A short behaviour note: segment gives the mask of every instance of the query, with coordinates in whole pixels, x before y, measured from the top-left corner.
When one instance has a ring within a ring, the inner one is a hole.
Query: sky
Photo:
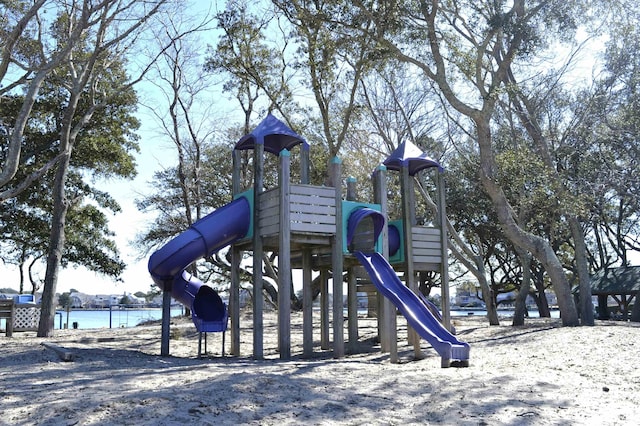
[[[115,215],[107,211],[111,229],[114,233],[121,259],[127,266],[121,278],[121,282],[81,268],[70,267],[60,271],[56,290],[57,294],[73,289],[88,294],[125,294],[149,291],[153,282],[147,269],[147,263],[150,253],[139,253],[130,244],[138,232],[142,231],[152,223],[155,217],[154,213],[142,213],[135,207],[135,199],[149,193],[154,185],[152,179],[154,172],[175,165],[177,161],[175,148],[158,130],[158,124],[152,113],[142,105],[136,114],[142,125],[138,132],[140,151],[136,156],[138,175],[134,180],[112,179],[108,181],[94,182],[95,186],[110,193],[121,204],[122,212]],[[136,87],[140,100],[147,105],[161,105],[162,95],[154,85],[143,81]],[[7,287],[18,290],[19,284],[19,271],[17,266],[0,264],[0,274],[3,278],[2,288]],[[206,8],[205,13],[214,13],[217,9],[209,10],[210,4],[193,1],[189,7]],[[211,34],[204,42],[215,43],[215,37]],[[43,266],[37,275],[43,280],[45,271]],[[26,283],[25,293],[31,291],[31,283]],[[221,97],[208,94],[208,101]],[[135,69],[131,75],[137,75]],[[143,54],[141,61],[146,60]]]
[[[154,172],[173,165],[176,160],[175,149],[160,138],[152,136],[153,121],[147,117],[143,121],[141,130],[140,151],[136,156],[139,174],[133,181],[121,180],[112,180],[98,185],[101,189],[109,191],[121,204],[122,212],[109,217],[122,260],[128,265],[119,282],[84,269],[71,267],[60,271],[57,289],[58,294],[73,289],[90,295],[97,294],[132,294],[139,291],[147,292],[151,289],[152,281],[146,266],[150,253],[141,253],[131,246],[131,242],[137,233],[149,226],[154,219],[154,214],[140,212],[135,205],[135,200],[152,189],[152,179]],[[19,274],[17,268],[0,265],[0,273],[3,278],[2,287],[18,288]],[[640,264],[640,253],[634,253],[631,264]],[[44,269],[39,276],[44,278]],[[30,286],[26,290],[30,292]]]
[[[153,220],[154,215],[138,211],[134,201],[144,193],[150,191],[154,172],[174,163],[175,153],[170,147],[164,144],[156,137],[151,137],[148,128],[154,125],[148,118],[142,124],[141,132],[140,151],[136,156],[138,167],[138,176],[133,180],[115,179],[95,183],[100,189],[109,191],[120,204],[123,212],[109,215],[110,225],[122,259],[128,266],[122,276],[122,282],[117,282],[113,279],[82,268],[69,267],[60,271],[57,287],[58,294],[73,289],[88,294],[120,294],[141,292],[148,292],[151,288],[152,281],[147,270],[147,262],[148,256],[135,250],[130,244],[137,232],[148,227]],[[17,290],[19,285],[19,270],[15,265],[0,265],[0,273],[3,278],[3,282],[0,287],[9,287]],[[39,278],[44,278],[44,267],[38,271]],[[27,282],[25,292],[31,291],[31,286]]]
[[[120,204],[122,211],[116,214],[108,213],[111,229],[116,234],[114,238],[118,246],[121,258],[127,266],[119,282],[82,268],[71,268],[61,271],[56,292],[62,292],[74,289],[86,294],[120,294],[150,291],[153,282],[146,267],[150,253],[141,252],[132,246],[132,242],[137,234],[149,227],[154,221],[155,213],[145,213],[138,210],[134,201],[151,192],[154,188],[153,176],[156,171],[175,166],[177,159],[175,148],[155,131],[156,121],[142,110],[138,114],[141,121],[140,136],[140,152],[136,154],[136,159],[138,174],[134,180],[115,179],[97,183],[98,188],[109,192]]]
[[[135,200],[152,189],[152,179],[154,172],[174,165],[176,161],[175,149],[170,142],[163,142],[163,138],[159,137],[155,129],[156,124],[153,118],[141,111],[140,118],[142,126],[140,130],[140,152],[136,156],[138,167],[138,175],[133,181],[121,180],[113,180],[97,183],[98,188],[109,191],[122,206],[122,212],[109,217],[112,231],[114,231],[121,258],[128,265],[122,276],[122,282],[96,274],[83,268],[70,268],[60,271],[57,289],[58,294],[73,289],[88,294],[120,294],[141,292],[147,292],[151,289],[152,281],[147,269],[147,262],[150,253],[140,253],[130,244],[138,232],[142,231],[154,221],[154,214],[139,212],[135,205]],[[16,266],[0,264],[0,275],[4,278],[0,287],[18,288],[19,272]],[[584,68],[573,75],[583,75],[588,79],[592,70]],[[633,253],[632,264],[640,264],[640,253]],[[40,278],[44,278],[44,268],[39,273]],[[27,285],[26,291],[30,291],[30,284]]]

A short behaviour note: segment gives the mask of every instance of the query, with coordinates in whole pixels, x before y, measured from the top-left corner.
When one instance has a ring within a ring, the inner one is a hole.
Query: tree
[[[315,105],[320,116],[322,133],[321,137],[327,145],[330,159],[338,155],[352,128],[352,123],[358,116],[359,105],[357,101],[357,92],[361,79],[372,64],[370,56],[375,54],[375,37],[369,20],[353,21],[355,28],[344,27],[339,31],[326,19],[346,10],[330,1],[320,1],[312,4],[299,1],[287,1],[273,0],[273,4],[281,11],[292,26],[298,42],[300,54],[296,66],[304,69],[306,83],[314,97]]]
[[[58,305],[64,309],[69,308],[71,307],[72,303],[71,293],[69,292],[64,292],[58,296]]]
[[[53,302],[62,255],[65,245],[65,229],[69,204],[66,192],[66,185],[72,153],[79,134],[86,129],[97,110],[107,108],[118,97],[131,96],[130,90],[132,83],[120,66],[125,50],[126,42],[130,42],[144,22],[158,11],[165,1],[160,0],[150,4],[150,10],[144,5],[136,7],[135,2],[102,2],[99,9],[91,9],[85,1],[81,9],[76,3],[68,10],[62,10],[55,21],[53,37],[64,43],[72,44],[73,48],[63,67],[56,69],[68,82],[60,87],[66,91],[66,102],[63,110],[59,133],[59,153],[61,157],[57,163],[52,190],[53,197],[52,224],[49,242],[41,313],[38,335],[42,337],[49,336],[52,331],[55,312]],[[75,27],[84,22],[92,24],[91,31],[76,40]]]
[[[102,25],[103,29],[95,32],[103,49],[107,47],[115,48],[118,42],[136,37],[136,32],[169,0],[158,0],[138,5],[135,0],[107,0],[96,3],[73,1],[64,5],[48,0],[39,0],[32,2],[18,1],[1,4],[6,19],[4,28],[0,29],[3,33],[2,55],[0,59],[0,96],[9,95],[19,89],[24,91],[24,99],[17,114],[2,124],[8,140],[0,173],[0,202],[11,198],[23,191],[57,164],[67,153],[62,152],[18,183],[13,180],[20,166],[24,130],[41,87],[45,80],[72,55],[78,44],[86,41],[92,28]],[[100,38],[105,36],[104,27],[114,27],[116,23],[121,26],[112,39]],[[44,18],[52,10],[63,18],[55,23]],[[54,32],[60,30],[67,34],[52,34],[50,30]],[[70,17],[69,21],[65,23],[65,16]],[[57,40],[53,45],[49,40]]]
[[[158,211],[158,216],[155,222],[144,232],[137,235],[136,241],[139,247],[146,252],[160,246],[189,227],[188,217],[184,214],[183,189],[177,166],[154,173],[155,191],[137,200],[137,205],[139,209],[147,211]],[[201,181],[197,182],[190,179],[188,185],[201,185],[200,209],[205,213],[232,201],[231,189],[228,184],[231,173],[231,165],[229,159],[231,155],[231,147],[220,143],[202,143],[202,165],[199,174]],[[193,163],[186,162],[184,170],[186,176],[195,176],[192,172]],[[215,258],[209,260],[215,264],[218,255],[214,254]]]
[[[117,212],[120,208],[111,196],[84,182],[83,175],[88,170],[95,176],[132,176],[135,167],[133,159],[127,151],[137,149],[135,138],[128,132],[139,125],[131,113],[134,98],[123,96],[110,107],[95,114],[85,132],[79,135],[76,147],[77,155],[72,158],[66,189],[70,203],[67,231],[67,240],[61,261],[61,266],[66,267],[70,264],[83,266],[95,272],[117,277],[126,266],[118,259],[118,250],[111,238],[113,234],[108,228],[108,219],[103,210]],[[46,256],[53,201],[51,194],[52,176],[51,171],[32,184],[29,191],[22,192],[12,199],[5,201],[0,216],[0,232],[3,237],[3,249],[7,262],[18,265],[21,276],[20,289],[24,288],[28,277],[34,292],[38,291],[44,282],[33,272]],[[55,156],[55,142],[58,138],[57,131],[59,127],[60,105],[64,105],[64,100],[54,81],[46,81],[32,110],[32,117],[24,131],[22,164],[16,175],[17,180],[29,175]],[[21,103],[20,97],[14,95],[13,102],[0,103],[0,113],[4,116],[11,116],[12,106]]]
[[[226,79],[222,85],[223,91],[232,95],[239,103],[243,113],[243,131],[239,136],[246,134],[251,130],[253,115],[262,109],[269,112],[277,111],[292,128],[292,114],[299,108],[295,103],[290,83],[295,81],[296,75],[287,55],[290,43],[279,22],[277,13],[258,13],[261,6],[244,0],[227,2],[224,10],[216,15],[217,27],[221,32],[218,42],[215,47],[211,46],[207,49],[207,58],[204,69],[210,73],[219,75]],[[279,34],[281,38],[275,38],[270,34]]]
[[[472,124],[480,160],[479,175],[483,188],[490,197],[504,233],[516,245],[532,253],[544,266],[553,284],[564,325],[579,325],[578,317],[568,281],[560,261],[548,241],[522,228],[517,221],[517,216],[509,202],[504,190],[496,181],[497,166],[494,151],[492,119],[512,65],[525,66],[524,59],[545,40],[542,36],[542,23],[547,31],[552,24],[563,30],[570,29],[568,6],[561,2],[549,1],[526,5],[524,0],[516,0],[509,6],[493,2],[470,2],[462,1],[451,4],[434,1],[399,5],[379,5],[375,8],[357,2],[358,14],[349,15],[340,23],[350,30],[361,29],[360,22],[367,21],[372,23],[370,31],[360,31],[366,35],[375,35],[378,46],[396,60],[414,65],[427,78],[434,82],[449,106],[458,112]],[[407,43],[411,46],[419,45],[423,48],[406,49]]]
[[[164,15],[163,24],[155,31],[159,46],[165,46],[158,61],[154,63],[147,81],[154,86],[161,99],[156,99],[148,106],[162,130],[162,136],[172,141],[178,154],[177,176],[180,187],[180,197],[182,212],[186,219],[186,228],[202,217],[203,202],[202,198],[203,184],[200,175],[202,167],[202,152],[204,141],[213,134],[213,120],[212,107],[200,107],[207,104],[204,100],[212,95],[209,89],[211,84],[209,76],[202,72],[197,36],[207,29],[210,19],[207,15],[194,25],[185,16],[175,17],[170,12]],[[194,264],[187,268],[194,276],[198,276],[198,271]],[[187,306],[186,315],[190,312]]]
[[[156,88],[155,94],[160,95],[160,99],[156,99],[148,106],[162,129],[162,136],[172,141],[176,148],[178,160],[177,170],[185,216],[189,225],[202,217],[202,205],[201,192],[203,188],[199,173],[202,166],[202,147],[205,141],[214,135],[214,115],[212,106],[202,107],[208,103],[204,100],[212,96],[210,76],[202,71],[200,44],[198,37],[202,32],[207,31],[211,18],[206,14],[199,22],[193,23],[186,16],[174,17],[172,13],[166,13],[164,17],[162,26],[158,28],[156,36],[159,46],[165,46],[146,80]]]
[[[387,62],[382,66],[376,67],[362,80],[360,88],[361,100],[368,114],[362,114],[365,128],[373,129],[369,137],[371,143],[381,138],[383,148],[377,148],[389,154],[405,139],[414,140],[430,155],[438,159],[441,164],[446,164],[447,158],[451,156],[450,147],[456,144],[446,143],[453,140],[454,134],[449,127],[437,125],[446,120],[436,93],[428,83],[422,80],[412,81],[409,67]],[[478,280],[487,311],[487,316],[491,325],[499,325],[496,302],[496,293],[491,289],[484,265],[485,258],[474,250],[472,243],[467,243],[451,220],[447,220],[446,226],[451,239],[449,246],[452,253]],[[436,204],[429,195],[429,184],[422,179],[416,182],[419,194],[430,212],[421,212],[416,214],[430,216],[433,222],[438,217]],[[456,169],[447,173],[460,181]],[[466,200],[458,207],[474,205]],[[446,131],[438,134],[439,126]],[[477,240],[468,235],[467,241]],[[433,140],[447,141],[437,144]],[[390,191],[393,195],[397,191]],[[473,209],[477,211],[477,204]]]
[[[223,91],[232,95],[239,103],[243,113],[243,123],[229,133],[234,135],[236,140],[251,131],[255,113],[278,111],[291,128],[296,129],[294,119],[296,108],[289,85],[295,74],[286,57],[289,44],[288,38],[285,34],[280,41],[265,40],[269,28],[278,33],[282,31],[276,16],[269,14],[260,15],[251,13],[248,1],[227,2],[225,10],[216,16],[218,27],[222,32],[215,49],[209,47],[205,70],[211,73],[218,73],[226,78],[223,87]],[[276,257],[274,253],[264,253],[253,256],[253,269],[264,268],[264,276],[277,283],[278,271],[275,261]],[[277,300],[278,291],[274,285],[267,280],[262,280],[262,286],[268,296],[268,301]],[[266,187],[271,186],[276,182],[276,172],[267,172],[263,178]],[[265,171],[276,170],[275,164],[276,158],[268,155],[265,159]],[[228,269],[228,260],[222,263],[220,253],[216,253],[210,261]],[[240,178],[241,182],[248,183],[252,179],[247,169]],[[299,305],[295,292],[290,291],[293,306]],[[243,160],[248,162],[249,152],[241,152]],[[242,279],[248,281],[250,276],[245,270]]]
[[[633,9],[616,15],[625,17],[615,21],[604,57],[603,73],[591,95],[593,105],[576,136],[583,144],[592,147],[589,151],[589,165],[597,164],[601,167],[584,167],[580,170],[592,171],[583,180],[589,184],[589,188],[600,201],[590,204],[593,221],[591,235],[593,243],[593,257],[598,269],[605,268],[618,261],[624,266],[629,264],[627,250],[640,250],[638,239],[640,234],[639,199],[640,165],[638,161],[640,146],[638,141],[639,119],[637,106],[640,101],[638,90],[640,79],[640,63],[633,53],[640,47],[640,35],[634,23],[638,13]]]
[[[20,1],[2,4],[4,15],[9,17],[7,26],[2,29],[4,34],[0,67],[1,96],[5,96],[20,87],[24,87],[25,96],[23,102],[13,119],[2,124],[8,138],[8,142],[0,175],[0,202],[17,195],[54,166],[58,159],[57,157],[50,161],[13,187],[8,190],[4,188],[15,176],[19,167],[22,149],[22,140],[23,132],[39,90],[46,77],[63,61],[68,57],[75,41],[79,40],[89,24],[87,18],[92,12],[87,4],[82,9],[82,15],[85,19],[79,21],[73,28],[69,39],[73,43],[59,44],[57,49],[51,51],[41,37],[40,14],[48,0],[39,0],[31,3]],[[50,52],[49,58],[43,55]]]
[[[217,56],[208,58],[203,68],[202,42],[199,34],[209,30],[210,18],[205,16],[195,23],[183,16],[179,18],[167,16],[162,27],[157,31],[156,38],[159,44],[168,45],[149,75],[149,81],[158,89],[154,92],[157,96],[149,106],[161,128],[161,136],[172,142],[176,149],[177,165],[155,174],[154,180],[161,183],[159,190],[138,200],[138,208],[148,211],[156,210],[159,214],[154,224],[145,232],[137,236],[137,244],[147,251],[162,245],[169,239],[182,232],[206,213],[231,201],[232,195],[229,180],[231,173],[231,150],[230,141],[243,135],[242,131],[220,125],[229,121],[224,112],[214,110],[213,106],[202,107],[219,95],[215,86],[216,72],[224,66],[218,64]],[[210,255],[205,260],[189,265],[189,271],[206,282],[228,282],[229,267],[224,250]],[[240,91],[237,96],[243,106],[244,92]],[[252,112],[253,98],[249,96],[248,109]],[[220,61],[226,67],[231,67],[224,61]],[[234,85],[227,85],[227,90]]]
[[[47,185],[50,181],[46,176],[40,179],[42,184],[34,184],[28,198],[18,194],[14,202],[5,202],[6,208],[0,216],[0,231],[4,238],[3,250],[7,256],[6,261],[18,265],[20,273],[20,289],[22,293],[28,281],[31,285],[31,293],[39,291],[43,283],[35,271],[46,256],[47,241],[50,230],[49,223],[51,200]],[[118,256],[118,250],[111,238],[114,234],[109,230],[107,215],[93,204],[83,204],[99,192],[92,192],[90,186],[84,191],[73,191],[76,202],[71,206],[68,223],[67,242],[61,261],[61,266],[77,265],[99,273],[116,277],[120,275],[125,266]],[[39,188],[37,192],[32,189]]]

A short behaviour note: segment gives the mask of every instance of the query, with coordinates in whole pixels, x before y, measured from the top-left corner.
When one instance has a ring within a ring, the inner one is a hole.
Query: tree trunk
[[[536,289],[536,302],[540,318],[549,318],[551,316],[547,298],[546,298],[544,282],[541,278],[534,281]]]
[[[454,257],[460,261],[477,280],[481,289],[482,297],[486,307],[488,320],[490,325],[499,325],[499,318],[497,312],[497,304],[492,289],[488,283],[482,255],[474,253],[470,246],[460,236],[458,232],[450,221],[446,218],[446,225],[452,244],[449,244],[449,248]],[[437,216],[437,206],[424,188],[425,186],[420,180],[416,180],[418,188],[429,209]],[[481,246],[478,245],[479,251]]]
[[[531,257],[530,253],[518,250],[521,261],[523,273],[522,282],[516,297],[514,314],[512,324],[514,326],[524,326],[527,309],[526,308],[526,300],[529,293],[531,278]]]
[[[24,250],[22,252],[20,261],[19,266],[19,275],[20,279],[19,284],[19,293],[22,294],[24,290],[24,284],[25,280],[24,271],[26,259],[26,254]]]
[[[37,336],[40,337],[50,337],[53,333],[55,314],[55,297],[58,277],[62,255],[64,250],[65,238],[65,229],[66,217],[68,209],[68,202],[65,195],[65,184],[71,155],[69,151],[59,163],[56,171],[53,189],[53,198],[54,202],[46,270],[41,306],[41,313]]]
[[[575,246],[575,257],[577,266],[579,283],[579,308],[581,325],[594,326],[594,310],[591,289],[591,282],[589,274],[586,245],[582,228],[578,220],[575,216],[569,216],[569,222]]]
[[[578,326],[579,322],[577,311],[571,292],[570,286],[561,263],[551,246],[549,242],[535,235],[526,232],[517,224],[514,213],[503,190],[496,182],[493,177],[495,168],[491,140],[491,133],[489,119],[480,114],[475,120],[480,150],[481,167],[479,171],[482,184],[492,201],[505,234],[513,244],[529,252],[542,264],[552,283],[557,299],[563,325],[568,326]]]
[[[61,121],[60,142],[60,159],[57,166],[52,191],[53,209],[51,221],[51,228],[41,308],[41,315],[38,330],[37,337],[50,337],[53,333],[55,314],[55,298],[58,276],[65,245],[65,234],[66,218],[70,203],[66,196],[65,186],[70,165],[73,146],[77,132],[73,132],[73,120],[80,97],[81,89],[71,93]],[[80,73],[81,77],[79,81],[84,81],[84,84],[74,85],[76,89],[83,87],[86,81],[81,78],[86,76],[87,69]],[[88,121],[92,115],[86,115],[82,118]]]
[[[513,244],[531,253],[541,263],[549,277],[556,295],[558,306],[561,314],[563,326],[575,326],[579,325],[578,313],[572,296],[570,286],[563,267],[548,241],[534,235],[527,233],[516,224],[504,193],[487,175],[481,177],[483,184],[494,203],[505,234]]]
[[[499,325],[499,318],[497,312],[497,306],[495,297],[491,288],[489,285],[487,280],[482,256],[476,256],[475,260],[478,272],[476,277],[480,285],[482,291],[483,299],[486,305],[487,317],[490,325]]]

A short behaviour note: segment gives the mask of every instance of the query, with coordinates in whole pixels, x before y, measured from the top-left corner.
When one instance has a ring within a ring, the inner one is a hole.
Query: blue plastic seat
[[[225,356],[225,337],[228,324],[228,311],[226,303],[224,303],[216,291],[207,286],[201,286],[195,297],[191,308],[192,314],[192,320],[199,334],[198,351],[198,359],[202,354],[202,338],[204,333],[204,353],[207,353],[206,333],[211,332],[222,332],[222,356]]]

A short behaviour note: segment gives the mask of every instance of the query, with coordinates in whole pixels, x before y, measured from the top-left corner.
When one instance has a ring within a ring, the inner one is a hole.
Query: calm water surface
[[[88,329],[97,328],[119,328],[134,327],[146,321],[159,320],[163,317],[161,308],[149,308],[147,309],[114,309],[110,312],[108,309],[102,310],[70,310],[68,320],[66,311],[57,311],[55,319],[55,329],[64,328],[65,324],[69,324],[68,328]],[[468,310],[470,309],[459,310],[451,309],[451,317],[464,316],[486,316],[486,310]],[[171,316],[179,316],[184,314],[183,306],[172,307]],[[513,310],[498,310],[499,316],[513,316]],[[535,310],[529,310],[529,317],[539,317],[538,312]],[[558,318],[560,313],[556,310],[552,310],[550,315],[554,318]],[[359,314],[366,314],[366,309],[359,310]]]
[[[57,311],[54,328],[64,328],[65,324],[69,324],[68,328],[88,329],[97,328],[118,328],[133,327],[147,321],[158,320],[162,319],[162,312],[161,308],[148,308],[144,309],[114,309],[110,311],[108,309],[100,310],[71,310],[68,314],[68,321],[66,311]],[[171,308],[171,316],[178,316],[183,314],[183,308],[179,306]]]

